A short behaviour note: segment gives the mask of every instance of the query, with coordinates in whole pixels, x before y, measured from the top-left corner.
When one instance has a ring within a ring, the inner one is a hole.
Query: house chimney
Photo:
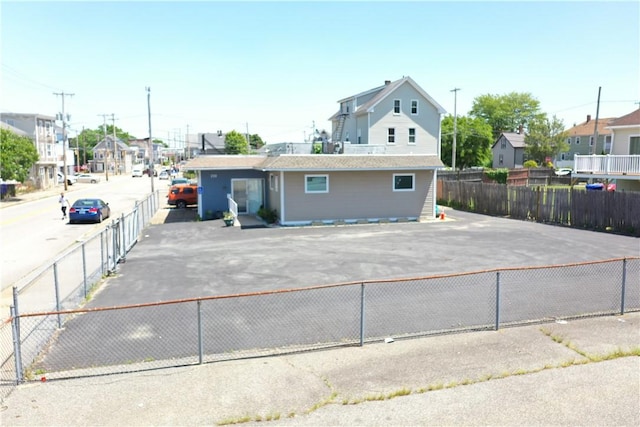
[[[392,82],[390,80],[385,80],[385,85],[388,85]]]
[[[523,125],[521,124],[519,125],[518,134],[522,135],[523,133]]]
[[[591,121],[591,115],[588,114],[587,117],[586,121],[587,123]]]

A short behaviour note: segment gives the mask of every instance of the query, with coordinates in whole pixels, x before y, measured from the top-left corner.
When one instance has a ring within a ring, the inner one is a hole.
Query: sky
[[[466,116],[477,96],[527,92],[539,101],[542,113],[562,119],[566,128],[585,121],[588,114],[596,118],[600,88],[599,117],[619,117],[638,109],[640,100],[640,2],[632,0],[618,2],[570,1],[495,2],[477,1],[352,1],[191,1],[73,1],[68,2],[0,0],[0,112],[55,114],[62,112],[62,98],[71,137],[84,128],[98,129],[106,121],[141,139],[149,136],[149,111],[152,137],[181,148],[185,135],[216,131],[258,134],[266,143],[303,142],[315,129],[331,131],[330,117],[338,110],[338,101],[408,75],[451,115]]]

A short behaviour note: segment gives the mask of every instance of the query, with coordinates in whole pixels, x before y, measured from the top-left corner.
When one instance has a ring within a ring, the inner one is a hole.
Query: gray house
[[[130,172],[133,164],[136,162],[136,157],[138,150],[130,147],[118,138],[109,135],[97,143],[93,149],[94,157],[91,163],[91,170],[94,172],[105,172],[108,166],[109,173],[114,173],[121,174]]]
[[[502,133],[492,146],[493,168],[522,168],[524,162],[525,146],[526,146],[524,138],[525,136],[521,129],[519,133]]]
[[[416,154],[440,156],[440,116],[447,112],[409,76],[392,82],[388,80],[381,86],[339,100],[339,111],[329,118],[332,123],[332,152],[347,153]]]
[[[432,155],[284,155],[276,156],[201,156],[187,162],[183,169],[197,171],[199,187],[198,214],[204,218],[211,217],[217,212],[230,210],[228,196],[236,203],[239,215],[256,215],[261,206],[277,212],[280,225],[304,225],[316,222],[332,223],[339,222],[376,222],[381,220],[398,221],[424,221],[435,219],[435,198],[436,170],[444,167],[439,157]]]
[[[32,141],[38,153],[38,159],[31,169],[29,175],[29,179],[37,189],[45,189],[54,187],[58,184],[57,175],[57,171],[62,170],[63,162],[63,147],[58,147],[55,130],[55,117],[41,114],[19,113],[0,113],[0,121],[6,124],[12,129],[20,129],[21,135],[29,137]],[[69,158],[73,159],[72,154]]]

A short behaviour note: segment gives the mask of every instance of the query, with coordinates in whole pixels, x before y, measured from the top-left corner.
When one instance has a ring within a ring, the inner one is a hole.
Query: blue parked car
[[[110,209],[109,204],[100,199],[80,199],[75,201],[69,211],[69,223],[71,224],[79,222],[91,222],[100,223],[102,220],[110,217]]]

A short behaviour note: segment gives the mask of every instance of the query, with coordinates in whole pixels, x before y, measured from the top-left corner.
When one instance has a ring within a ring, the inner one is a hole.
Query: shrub
[[[508,175],[508,169],[504,168],[499,168],[501,169],[489,169],[484,172],[486,177],[498,183],[502,184],[506,184]]]
[[[524,162],[523,167],[526,168],[537,168],[538,166],[537,162],[534,160],[528,160]]]
[[[269,224],[275,223],[276,222],[278,218],[277,211],[275,210],[270,210],[263,207],[259,207],[261,208],[257,211],[258,216],[262,218],[264,220]]]

